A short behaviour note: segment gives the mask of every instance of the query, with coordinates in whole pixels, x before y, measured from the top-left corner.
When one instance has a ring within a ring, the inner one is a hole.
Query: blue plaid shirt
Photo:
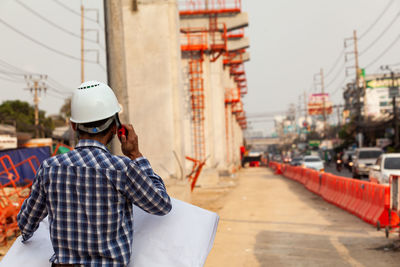
[[[45,160],[38,169],[32,188],[32,192],[23,204],[17,218],[19,227],[24,241],[28,240],[39,226],[40,221],[48,215],[51,241],[55,252],[50,261],[55,263],[74,264],[89,266],[126,266],[129,262],[132,250],[133,236],[133,203],[148,213],[159,215],[166,215],[171,209],[171,202],[161,178],[154,173],[147,159],[143,157],[134,160],[124,157],[112,155],[102,143],[92,140],[80,140],[75,149],[65,154],[55,156]]]

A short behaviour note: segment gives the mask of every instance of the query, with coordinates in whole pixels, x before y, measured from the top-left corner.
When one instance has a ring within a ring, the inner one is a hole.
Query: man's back
[[[160,215],[168,213],[171,208],[170,200],[161,178],[154,173],[145,157],[132,160],[126,157],[112,156],[102,143],[92,140],[81,140],[74,151],[51,158],[43,162],[35,180],[30,198],[25,202],[18,217],[19,226],[28,239],[36,229],[40,221],[48,214],[49,218],[51,238],[55,254],[51,260],[58,263],[84,264],[90,266],[125,266],[129,262],[133,235],[133,203],[150,213]]]

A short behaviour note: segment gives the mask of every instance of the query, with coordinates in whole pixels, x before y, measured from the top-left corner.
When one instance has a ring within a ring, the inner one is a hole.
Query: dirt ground
[[[195,205],[217,212],[220,216],[220,221],[214,245],[206,263],[206,267],[235,266],[286,266],[400,266],[399,236],[397,232],[386,239],[383,231],[379,232],[372,226],[364,222],[355,216],[332,205],[307,190],[300,184],[280,176],[273,175],[267,168],[249,168],[241,171],[238,179],[224,179],[219,187],[211,188],[196,188],[193,194],[192,201]],[[232,186],[233,181],[237,186]]]

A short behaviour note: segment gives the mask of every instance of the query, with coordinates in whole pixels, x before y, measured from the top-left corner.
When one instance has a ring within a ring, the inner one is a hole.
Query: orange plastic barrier
[[[329,173],[320,173],[314,170],[285,165],[283,175],[288,178],[302,183],[308,190],[320,196],[328,202],[333,204],[357,216],[366,222],[376,226],[385,227],[385,226],[398,225],[400,221],[398,214],[390,210],[390,190],[389,186],[372,183],[344,177],[337,176]]]
[[[282,174],[281,165],[280,163],[276,162],[271,162],[270,161],[269,166],[273,171],[274,169],[274,173],[277,174]]]

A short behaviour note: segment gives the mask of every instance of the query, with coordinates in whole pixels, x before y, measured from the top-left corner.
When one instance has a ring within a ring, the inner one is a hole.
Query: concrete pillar
[[[176,0],[143,0],[137,3],[137,10],[132,8],[133,0],[123,0],[123,15],[125,40],[129,111],[129,116],[139,137],[140,148],[143,154],[148,157],[155,171],[164,178],[170,177],[179,180],[186,175],[181,169],[185,170],[184,149],[184,131],[182,122],[184,117],[183,105],[184,101],[181,76],[181,61],[179,27],[179,18]]]
[[[222,57],[219,57],[218,60],[211,64],[210,78],[211,82],[210,91],[210,110],[211,114],[209,116],[211,120],[210,123],[212,136],[210,139],[213,145],[211,153],[212,153],[212,164],[219,172],[226,171],[228,166],[226,160],[226,148],[225,113],[225,88],[224,77],[226,73],[224,71]]]

